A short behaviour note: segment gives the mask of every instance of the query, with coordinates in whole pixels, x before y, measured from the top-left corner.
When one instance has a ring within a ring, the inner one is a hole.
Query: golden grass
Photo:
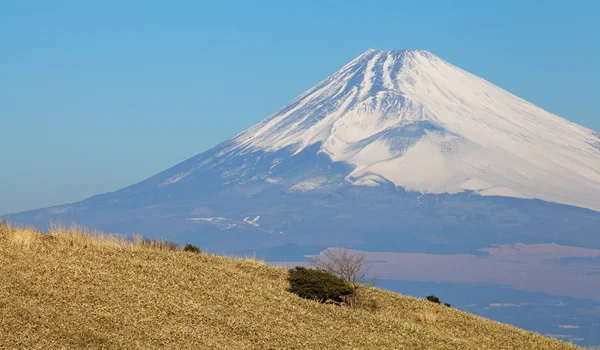
[[[435,324],[438,318],[436,313],[428,310],[416,314],[416,318],[415,318],[419,323],[428,324]]]
[[[268,266],[248,259],[235,259],[204,254],[196,254],[143,244],[141,237],[129,242],[121,236],[88,231],[79,228],[65,229],[56,226],[46,234],[40,234],[34,230],[0,226],[0,349],[316,349],[577,349],[577,347],[437,304],[373,288],[364,289],[364,297],[377,303],[378,308],[354,309],[305,300],[287,292],[287,270]]]

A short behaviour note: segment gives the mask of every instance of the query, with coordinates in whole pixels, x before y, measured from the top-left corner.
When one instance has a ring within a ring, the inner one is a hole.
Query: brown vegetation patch
[[[52,228],[45,236],[32,230],[22,230],[3,225],[0,229],[0,348],[7,349],[236,349],[537,349],[573,349],[577,347],[437,304],[373,288],[363,288],[365,300],[374,300],[375,309],[341,307],[306,300],[288,292],[287,271],[247,259],[235,259],[204,254],[193,254],[165,245],[145,245],[141,239],[127,241],[121,236],[77,229]]]

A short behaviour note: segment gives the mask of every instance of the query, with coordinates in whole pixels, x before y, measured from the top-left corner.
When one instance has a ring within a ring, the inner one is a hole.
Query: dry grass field
[[[56,228],[45,234],[3,225],[0,229],[0,349],[315,349],[541,349],[579,349],[574,346],[430,302],[376,289],[366,290],[379,306],[377,311],[342,307],[305,300],[287,292],[287,271],[247,259],[237,259],[172,250],[161,244],[149,246],[140,239],[127,241],[119,236]]]

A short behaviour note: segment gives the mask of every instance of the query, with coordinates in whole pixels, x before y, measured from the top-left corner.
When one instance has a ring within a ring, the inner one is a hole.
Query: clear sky
[[[0,214],[71,202],[133,184],[209,148],[256,123],[367,49],[425,49],[550,111],[599,132],[600,116],[597,106],[600,100],[600,1],[480,1],[212,1],[0,1]]]

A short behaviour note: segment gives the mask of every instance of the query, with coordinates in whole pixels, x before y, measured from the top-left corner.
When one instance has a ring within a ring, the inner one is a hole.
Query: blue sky
[[[54,1],[3,1],[0,6],[0,214],[71,202],[130,185],[203,151],[254,124],[367,49],[423,48],[548,110],[599,132],[600,116],[597,107],[600,98],[598,58],[600,54],[600,4],[596,1],[271,1],[106,1],[91,2],[58,0]]]

